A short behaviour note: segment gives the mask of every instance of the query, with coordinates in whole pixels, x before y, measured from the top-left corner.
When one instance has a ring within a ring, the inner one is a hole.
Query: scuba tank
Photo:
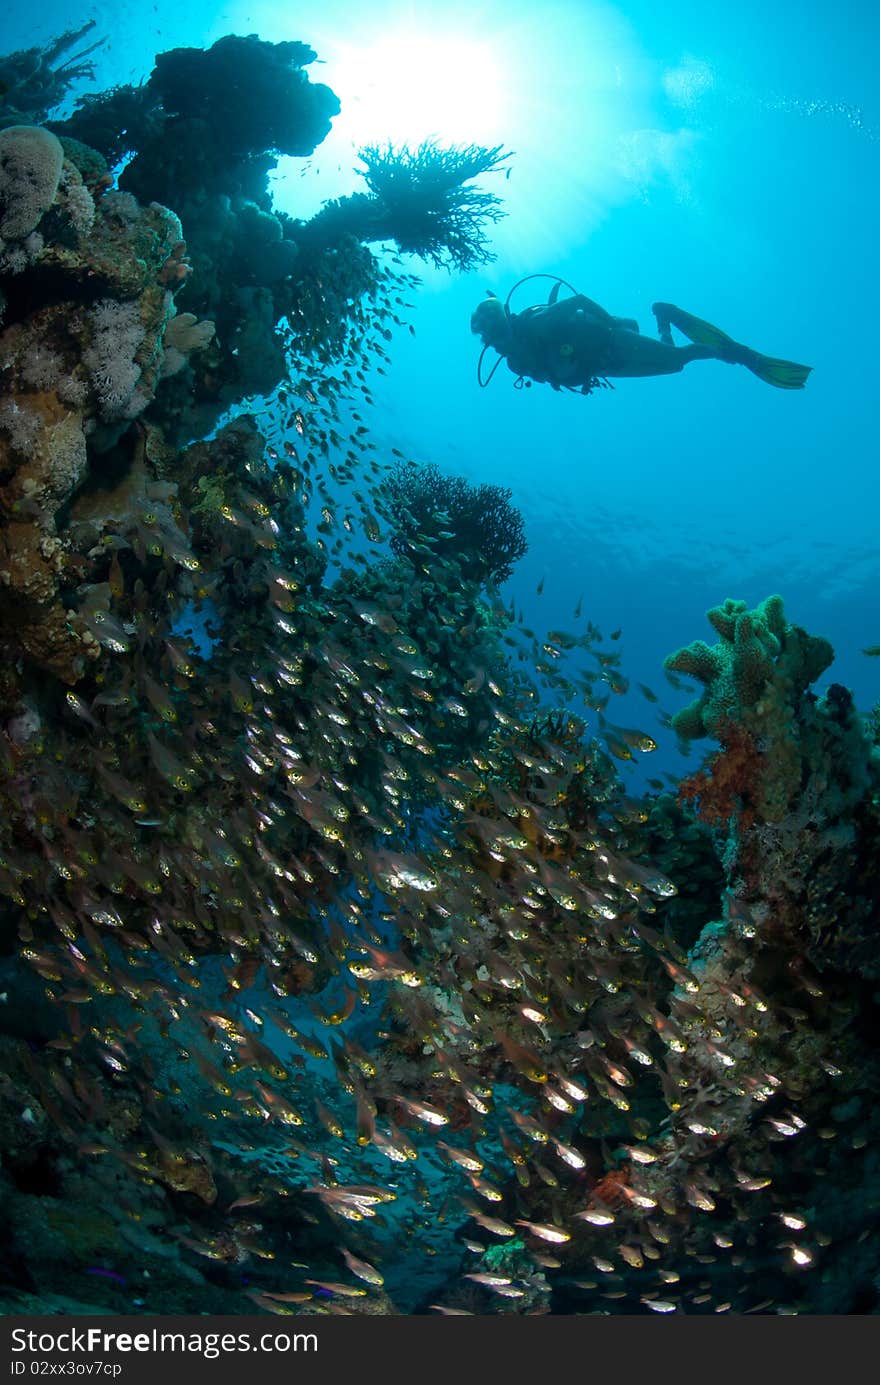
[[[525,316],[529,311],[537,311],[546,307],[552,307],[558,300],[560,291],[563,286],[574,296],[578,296],[578,292],[570,282],[559,276],[541,272],[536,272],[523,277],[515,283],[508,293],[503,305],[504,312],[508,318],[515,316],[511,311],[510,304],[514,295],[524,284],[537,279],[548,279],[552,281],[552,287],[546,301],[523,311],[521,316]],[[505,356],[500,353],[486,376],[483,375],[483,365],[488,351],[493,348],[487,343],[483,348],[477,361],[477,378],[480,388],[487,388]],[[592,376],[588,382],[579,386],[561,385],[549,381],[555,389],[564,388],[574,393],[589,394],[596,388],[613,388],[610,382],[600,377]],[[532,380],[521,374],[515,381],[515,388],[531,388]],[[495,295],[490,293],[489,297],[494,299]]]

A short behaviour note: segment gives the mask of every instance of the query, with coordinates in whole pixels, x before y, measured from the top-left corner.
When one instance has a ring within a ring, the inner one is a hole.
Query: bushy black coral
[[[369,188],[369,193],[356,193],[327,203],[306,226],[304,234],[317,244],[330,244],[342,236],[353,236],[365,242],[395,241],[399,248],[447,269],[465,271],[493,259],[484,225],[505,215],[497,195],[467,185],[484,173],[500,171],[509,154],[500,147],[486,148],[475,145],[443,148],[429,141],[414,149],[372,146],[360,150],[359,159],[364,168],[358,170]]]
[[[394,237],[401,249],[431,260],[438,265],[449,264],[462,271],[492,258],[482,224],[497,221],[503,214],[498,196],[466,185],[482,174],[497,170],[508,156],[501,146],[486,148],[475,146],[441,148],[428,140],[415,149],[372,146],[360,150],[361,174],[394,228]]]
[[[485,484],[473,486],[465,478],[445,476],[435,464],[421,465],[408,461],[400,463],[385,485],[389,517],[393,526],[389,545],[397,556],[424,557],[427,551],[442,559],[454,559],[469,580],[501,582],[510,577],[514,565],[527,551],[522,514],[510,504],[512,492],[507,488]]]

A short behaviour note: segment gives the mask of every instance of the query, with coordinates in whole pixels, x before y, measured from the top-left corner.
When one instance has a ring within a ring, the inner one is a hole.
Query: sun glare
[[[505,119],[502,78],[497,60],[489,44],[459,36],[421,31],[394,32],[366,47],[340,47],[338,58],[332,64],[338,90],[345,92],[342,113],[335,124],[353,130],[357,145],[386,142],[416,144],[429,138],[451,143],[496,143],[501,137]]]
[[[484,180],[484,186],[502,195],[507,216],[492,229],[492,246],[516,268],[527,268],[539,252],[542,264],[586,240],[610,208],[659,180],[677,177],[688,150],[682,142],[673,146],[651,108],[653,73],[642,59],[625,15],[604,0],[447,0],[376,0],[370,7],[350,0],[322,0],[308,34],[286,11],[281,24],[276,0],[247,0],[247,24],[254,24],[262,7],[272,7],[265,27],[279,37],[306,38],[320,55],[309,71],[311,81],[327,83],[338,95],[342,106],[331,131],[307,164],[282,159],[273,185],[282,207],[304,217],[324,201],[360,190],[356,152],[370,143],[415,146],[428,139],[442,145],[501,145],[514,153],[508,181]]]

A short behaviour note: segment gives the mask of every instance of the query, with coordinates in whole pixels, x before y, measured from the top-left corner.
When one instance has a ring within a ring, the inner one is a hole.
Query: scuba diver
[[[517,388],[534,381],[588,395],[597,387],[612,388],[610,378],[657,376],[678,373],[693,360],[711,359],[744,366],[769,384],[782,389],[802,389],[812,368],[761,354],[737,342],[716,327],[668,303],[654,303],[652,310],[657,320],[658,340],[641,334],[636,320],[615,317],[556,276],[537,274],[518,281],[504,303],[490,293],[471,316],[471,328],[484,342],[477,369],[480,387],[488,385],[503,358],[517,377]],[[547,302],[513,314],[508,304],[519,285],[536,278],[554,278],[554,285]],[[483,359],[490,348],[499,354],[486,379],[482,372]],[[670,328],[675,327],[690,341],[686,346],[675,346]],[[574,296],[559,299],[559,290],[564,285]]]

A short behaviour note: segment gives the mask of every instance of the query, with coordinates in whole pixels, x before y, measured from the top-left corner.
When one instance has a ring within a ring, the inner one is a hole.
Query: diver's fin
[[[777,358],[768,357],[747,349],[740,363],[745,365],[756,375],[767,383],[782,389],[803,389],[812,367]]]
[[[552,306],[557,302],[561,286],[561,281],[557,280],[550,292],[548,300],[548,305]]]
[[[785,389],[802,389],[813,368],[782,359],[769,357],[739,343],[731,342],[727,345],[716,347],[717,357],[731,364],[743,365],[765,382],[775,387]]]
[[[719,328],[670,304],[657,304],[654,309],[660,308],[664,318],[695,343],[718,349],[723,359],[733,363],[744,365],[765,382],[781,389],[802,389],[813,368],[786,360],[768,357],[736,342]]]

